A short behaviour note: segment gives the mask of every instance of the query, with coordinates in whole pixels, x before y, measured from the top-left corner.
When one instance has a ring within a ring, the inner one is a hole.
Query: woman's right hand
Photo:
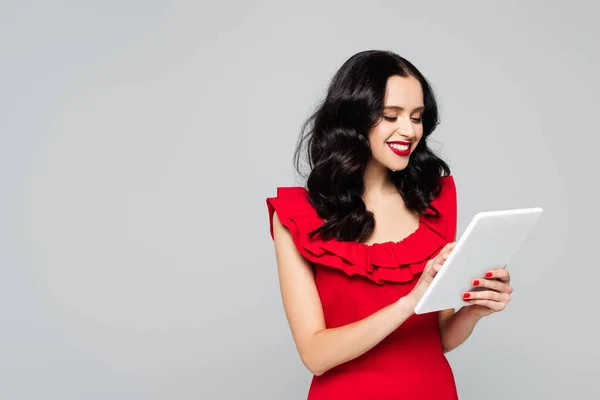
[[[433,258],[426,262],[426,266],[414,288],[406,297],[410,305],[411,312],[414,309],[438,272],[441,268],[450,253],[455,246],[457,242],[451,242],[446,244],[438,254]]]

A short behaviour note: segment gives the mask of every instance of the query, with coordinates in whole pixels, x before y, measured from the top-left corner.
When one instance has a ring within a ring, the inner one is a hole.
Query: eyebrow
[[[384,110],[390,109],[395,110],[401,111],[405,109],[404,108],[400,106],[396,105],[391,105],[387,106],[384,106]],[[420,106],[422,107],[415,108],[414,111],[422,111],[424,110],[424,106]]]

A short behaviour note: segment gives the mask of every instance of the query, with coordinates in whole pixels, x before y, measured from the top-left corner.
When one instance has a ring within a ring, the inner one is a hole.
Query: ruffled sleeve
[[[389,282],[402,283],[411,281],[416,275],[424,270],[426,262],[437,254],[446,243],[454,240],[456,229],[456,190],[452,175],[441,178],[441,191],[432,204],[441,213],[441,217],[437,218],[427,215],[421,215],[418,229],[400,242],[388,242],[369,245],[358,242],[342,242],[334,239],[322,240],[318,237],[310,238],[309,233],[319,227],[324,221],[319,217],[309,201],[306,189],[302,187],[277,187],[277,197],[267,198],[271,235],[273,239],[273,216],[276,211],[281,222],[290,232],[296,247],[300,254],[311,262],[327,267],[336,268],[343,271],[349,276],[362,276],[378,284]]]

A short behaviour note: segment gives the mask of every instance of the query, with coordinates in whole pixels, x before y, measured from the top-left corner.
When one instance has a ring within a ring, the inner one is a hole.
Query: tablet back
[[[415,313],[420,314],[452,308],[456,309],[469,304],[461,298],[463,292],[473,290],[472,283],[473,279],[482,278],[487,270],[505,267],[524,241],[529,235],[543,212],[541,207],[495,211],[479,212],[474,216],[434,279],[415,308]]]

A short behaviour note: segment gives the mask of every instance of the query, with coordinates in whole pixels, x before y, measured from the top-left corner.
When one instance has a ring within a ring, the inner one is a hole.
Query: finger
[[[506,303],[501,302],[497,302],[489,300],[480,300],[476,299],[474,300],[468,300],[466,301],[470,304],[483,306],[495,312],[501,311],[506,307]]]
[[[497,279],[506,283],[510,282],[510,275],[507,269],[494,269],[489,271],[485,274],[485,278],[492,279]]]
[[[426,268],[427,273],[428,271],[429,276],[434,277],[438,273],[448,256],[450,252],[455,246],[455,242],[453,242],[448,244],[433,258],[427,261]]]
[[[436,258],[436,261],[443,263],[448,257],[452,250],[455,246],[456,242],[452,242],[452,243],[447,244],[440,252]]]
[[[497,302],[507,302],[511,299],[508,293],[497,292],[492,290],[485,290],[483,291],[475,291],[467,292],[463,293],[463,299],[476,299],[489,300]]]
[[[441,268],[442,266],[441,264],[434,262],[424,271],[423,278],[425,283],[431,283]]]
[[[432,258],[426,264],[425,270],[424,271],[424,275],[426,274],[431,276],[435,276],[440,267],[439,263],[436,260],[438,259]]]
[[[494,279],[487,279],[473,279],[472,283],[474,287],[479,287],[488,288],[495,291],[499,292],[508,293],[512,293],[512,287],[507,283]]]
[[[433,266],[432,267],[435,275],[436,274],[443,268],[443,261],[441,262],[434,262]]]

